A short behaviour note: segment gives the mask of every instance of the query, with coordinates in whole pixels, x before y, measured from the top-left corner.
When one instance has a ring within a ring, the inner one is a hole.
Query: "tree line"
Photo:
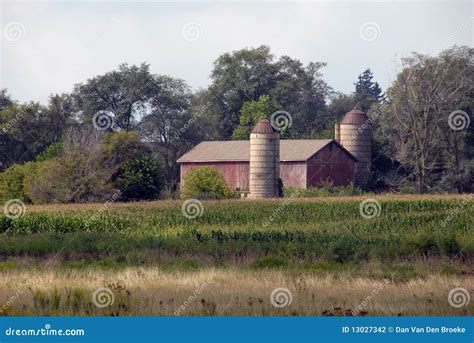
[[[349,94],[337,93],[323,78],[324,62],[311,62],[306,65],[289,56],[275,57],[266,45],[222,54],[214,61],[209,88],[194,91],[182,80],[168,76],[152,74],[149,64],[134,65],[122,64],[115,70],[94,77],[74,86],[71,93],[51,95],[46,106],[35,102],[19,103],[3,88],[0,95],[0,199],[20,198],[33,203],[99,201],[119,191],[123,200],[151,199],[172,194],[177,190],[179,179],[178,157],[202,140],[247,139],[251,128],[260,118],[269,117],[276,111],[287,113],[291,122],[281,132],[285,139],[334,138],[334,125],[347,112],[356,106],[368,113],[374,132],[374,190],[390,186],[421,192],[471,192],[474,184],[473,131],[469,123],[473,108],[473,48],[454,46],[433,57],[414,53],[403,60],[402,68],[389,88],[383,91],[368,68],[354,81],[354,91]]]

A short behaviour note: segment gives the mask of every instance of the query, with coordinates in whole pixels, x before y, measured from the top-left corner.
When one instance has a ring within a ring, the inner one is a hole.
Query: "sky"
[[[75,84],[83,82],[92,77],[117,68],[120,63],[137,64],[148,62],[153,73],[173,76],[184,80],[195,90],[208,87],[214,60],[223,53],[267,44],[276,58],[285,55],[298,59],[305,64],[309,62],[326,62],[327,66],[322,70],[324,78],[335,91],[352,92],[358,75],[368,67],[373,71],[375,78],[385,90],[394,80],[402,58],[414,52],[433,55],[456,44],[473,46],[474,20],[472,1],[284,1],[203,1],[185,2],[143,1],[1,1],[0,27],[1,31],[0,88],[7,88],[12,97],[21,102],[38,101],[46,105],[49,95],[56,93],[71,92]]]

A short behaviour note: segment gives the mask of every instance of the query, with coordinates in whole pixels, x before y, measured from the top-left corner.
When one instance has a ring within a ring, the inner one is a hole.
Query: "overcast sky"
[[[7,88],[14,98],[21,101],[35,100],[45,103],[51,93],[70,92],[75,84],[116,68],[121,63],[137,64],[143,62],[150,63],[152,72],[182,78],[194,89],[204,88],[209,84],[213,61],[222,53],[247,47],[256,47],[263,44],[269,45],[275,56],[288,55],[304,62],[319,61],[328,62],[323,71],[324,78],[336,91],[351,92],[358,74],[370,67],[384,90],[395,77],[400,58],[414,51],[427,54],[435,54],[453,45],[473,45],[473,6],[471,1],[375,2],[343,1],[295,2],[222,1],[172,2],[150,2],[122,1],[118,2],[70,1],[53,2],[49,1],[1,1],[1,88]]]

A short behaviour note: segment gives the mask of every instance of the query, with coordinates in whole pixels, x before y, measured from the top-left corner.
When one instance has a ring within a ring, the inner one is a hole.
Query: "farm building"
[[[368,182],[370,177],[372,133],[365,113],[357,109],[353,109],[345,115],[340,124],[336,124],[335,131],[335,139],[307,140],[279,140],[279,134],[272,126],[268,119],[264,119],[258,122],[250,136],[250,140],[228,141],[204,141],[179,158],[181,183],[183,184],[186,173],[193,168],[203,166],[214,166],[219,169],[224,176],[227,183],[234,189],[250,189],[250,196],[259,197],[267,197],[276,196],[278,178],[281,178],[284,187],[303,189],[311,187],[318,187],[328,182],[336,186],[344,186],[354,182],[363,188]]]
[[[356,159],[345,149],[334,140],[328,139],[324,140],[280,140],[280,177],[285,187],[304,188],[319,186],[325,180],[331,181],[336,185],[346,185],[354,180],[354,167]],[[190,151],[177,160],[181,165],[181,180],[183,181],[187,171],[192,168],[202,166],[215,166],[222,172],[228,184],[235,189],[250,189],[250,141],[206,141],[199,144]]]
[[[366,114],[355,108],[344,116],[343,120],[335,126],[335,139],[315,140],[279,140],[279,134],[272,126],[268,119],[263,119],[257,123],[250,136],[250,141],[208,141],[202,142],[181,157],[177,161],[180,165],[180,178],[182,184],[186,174],[190,169],[201,166],[214,166],[222,172],[226,181],[234,189],[250,189],[251,196],[260,197],[267,197],[276,196],[278,178],[281,178],[284,187],[300,188],[318,187],[327,182],[331,183],[336,186],[343,186],[353,182],[362,187],[366,186],[370,180],[372,137],[370,122]]]

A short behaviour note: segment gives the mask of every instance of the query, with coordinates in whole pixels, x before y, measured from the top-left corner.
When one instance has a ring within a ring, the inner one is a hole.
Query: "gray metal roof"
[[[177,160],[178,163],[189,162],[213,162],[236,161],[249,161],[250,140],[236,140],[234,141],[206,141],[202,142],[186,153]],[[332,139],[324,139],[320,140],[280,140],[280,161],[305,161],[332,141]],[[339,146],[338,142],[333,141]]]

